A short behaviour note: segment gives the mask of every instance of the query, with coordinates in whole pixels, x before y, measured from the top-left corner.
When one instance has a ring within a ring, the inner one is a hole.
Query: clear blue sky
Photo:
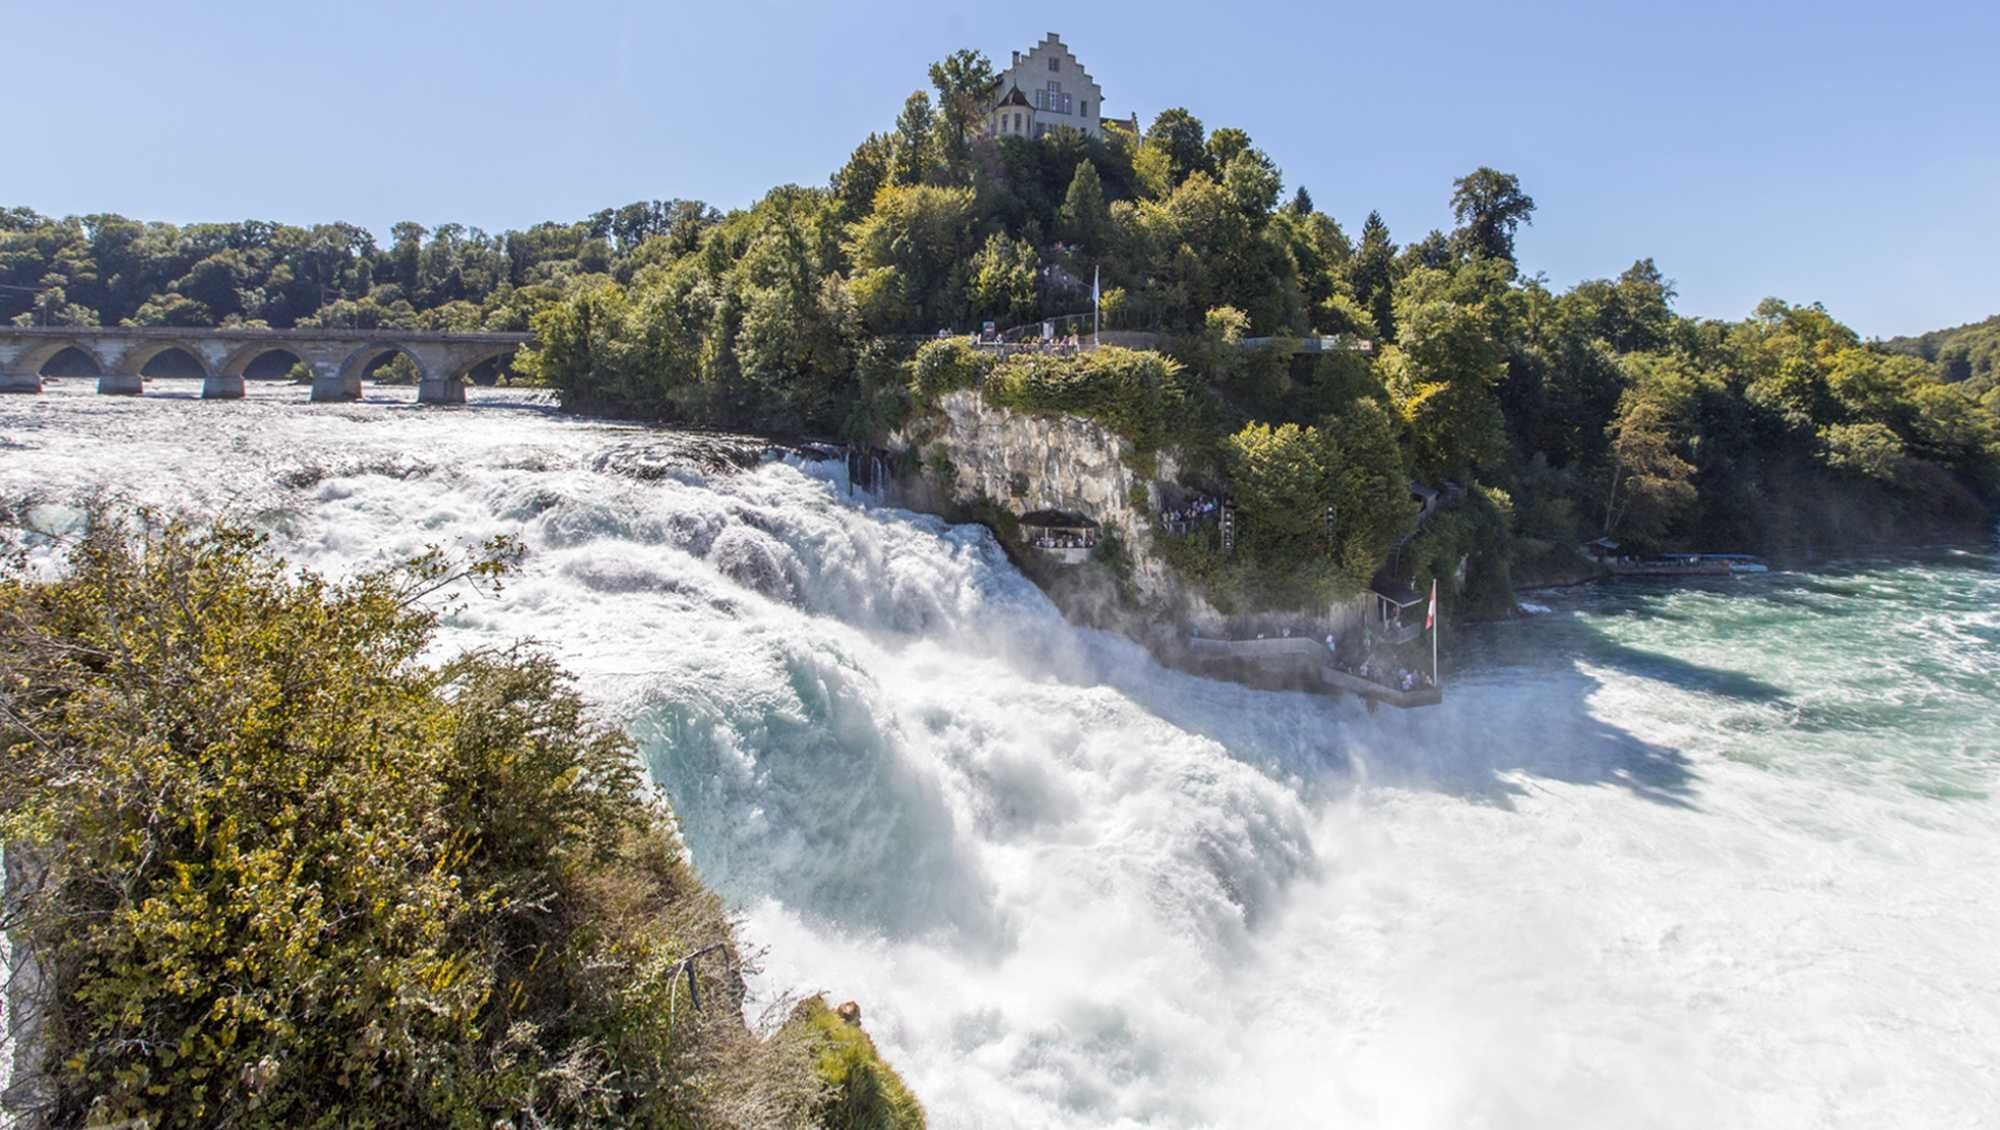
[[[1353,234],[1371,207],[1382,211],[1399,243],[1448,225],[1450,180],[1483,163],[1518,174],[1541,207],[1521,244],[1523,265],[1559,285],[1612,274],[1648,254],[1679,284],[1683,312],[1739,317],[1765,295],[1820,302],[1865,334],[1884,336],[1976,320],[2000,309],[2000,3],[1981,2],[1499,3],[1024,4],[672,2],[426,4],[379,2],[0,2],[8,49],[0,201],[59,214],[106,210],[152,219],[351,220],[383,233],[396,220],[461,221],[495,231],[643,198],[692,197],[739,207],[776,182],[821,184],[867,131],[886,128],[930,61],[962,45],[1000,59],[1057,30],[1099,81],[1114,115],[1185,105],[1210,126],[1239,125]]]

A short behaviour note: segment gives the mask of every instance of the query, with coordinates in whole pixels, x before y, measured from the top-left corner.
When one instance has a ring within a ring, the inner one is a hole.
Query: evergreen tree
[[[1359,245],[1350,264],[1350,282],[1357,302],[1369,312],[1382,339],[1386,341],[1395,339],[1393,279],[1396,249],[1386,224],[1378,212],[1371,212],[1364,224]]]
[[[1310,216],[1315,210],[1314,203],[1305,186],[1301,185],[1296,190],[1290,205],[1291,211],[1296,215],[1303,217]]]
[[[928,97],[923,91],[914,91],[907,99],[897,119],[893,158],[891,165],[891,182],[900,186],[911,186],[926,183],[934,167],[935,157],[935,116]]]
[[[1092,256],[1100,254],[1108,243],[1110,222],[1103,196],[1101,181],[1094,163],[1087,159],[1078,162],[1059,214],[1060,230],[1064,239],[1076,245]]]

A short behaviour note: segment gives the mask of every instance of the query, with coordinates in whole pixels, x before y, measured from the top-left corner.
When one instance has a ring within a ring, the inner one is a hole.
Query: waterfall
[[[1978,1124],[1992,1109],[1982,1069],[2000,1040],[1990,941],[1999,931],[2000,576],[1991,557],[1743,583],[1726,592],[1593,589],[1539,596],[1548,614],[1466,633],[1471,651],[1444,707],[1367,716],[1344,700],[1247,688],[1165,670],[1128,640],[1068,624],[983,530],[876,504],[893,462],[861,448],[823,461],[730,461],[665,432],[554,417],[475,387],[467,411],[434,414],[383,403],[310,410],[298,389],[254,387],[244,402],[96,398],[84,387],[0,402],[0,509],[60,530],[96,495],[255,517],[300,564],[335,573],[511,532],[529,552],[500,598],[471,598],[442,624],[447,649],[533,638],[556,652],[605,711],[625,721],[678,814],[691,855],[766,949],[759,997],[821,990],[863,1002],[872,1034],[944,1127],[1754,1125]]]

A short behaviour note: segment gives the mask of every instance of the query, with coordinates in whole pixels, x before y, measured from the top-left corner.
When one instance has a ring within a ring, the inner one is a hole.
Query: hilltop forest
[[[982,384],[1027,411],[1074,411],[1137,427],[1237,485],[1252,562],[1220,596],[1241,607],[1300,599],[1297,567],[1323,543],[1283,532],[1333,505],[1354,529],[1311,589],[1364,582],[1408,524],[1407,480],[1446,489],[1454,501],[1399,559],[1417,583],[1436,575],[1497,607],[1513,584],[1570,568],[1576,543],[1606,534],[1633,548],[1806,550],[1980,529],[2000,492],[2000,439],[1994,370],[2000,322],[1885,344],[1865,342],[1821,307],[1769,299],[1735,323],[1678,316],[1673,285],[1650,258],[1560,292],[1519,269],[1516,246],[1537,205],[1516,176],[1481,166],[1439,190],[1449,224],[1399,241],[1375,212],[1351,228],[1317,206],[1240,127],[1208,128],[1188,109],[1166,109],[1138,134],[1108,122],[1102,140],[1062,131],[1039,140],[982,136],[994,72],[983,54],[963,50],[929,67],[929,80],[820,187],[783,186],[729,214],[693,201],[646,202],[496,236],[458,225],[397,224],[386,247],[353,225],[147,224],[107,215],[53,219],[22,209],[0,212],[0,286],[0,314],[22,322],[531,328],[540,336],[516,367],[560,390],[565,407],[598,414],[878,442],[977,366],[930,339],[1088,311],[1092,278],[1101,276],[1106,327],[1156,333],[1167,356],[1138,363],[1107,350],[1061,362],[1016,358]],[[1309,357],[1241,348],[1243,338],[1336,335],[1371,347]]]

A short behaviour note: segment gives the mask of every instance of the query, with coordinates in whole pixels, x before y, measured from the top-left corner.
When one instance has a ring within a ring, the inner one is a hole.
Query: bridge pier
[[[0,373],[0,393],[23,393],[38,394],[44,391],[40,373]]]
[[[418,402],[422,404],[464,404],[466,400],[465,382],[449,377],[427,378],[419,382]]]
[[[242,398],[246,395],[245,379],[241,375],[236,376],[210,375],[203,380],[202,399],[235,399]]]
[[[141,376],[136,373],[106,373],[99,376],[96,391],[101,395],[128,395],[135,396],[143,394],[143,381]]]
[[[312,382],[310,400],[314,402],[360,401],[362,380],[359,374],[345,376],[337,374],[329,376],[315,373]]]

